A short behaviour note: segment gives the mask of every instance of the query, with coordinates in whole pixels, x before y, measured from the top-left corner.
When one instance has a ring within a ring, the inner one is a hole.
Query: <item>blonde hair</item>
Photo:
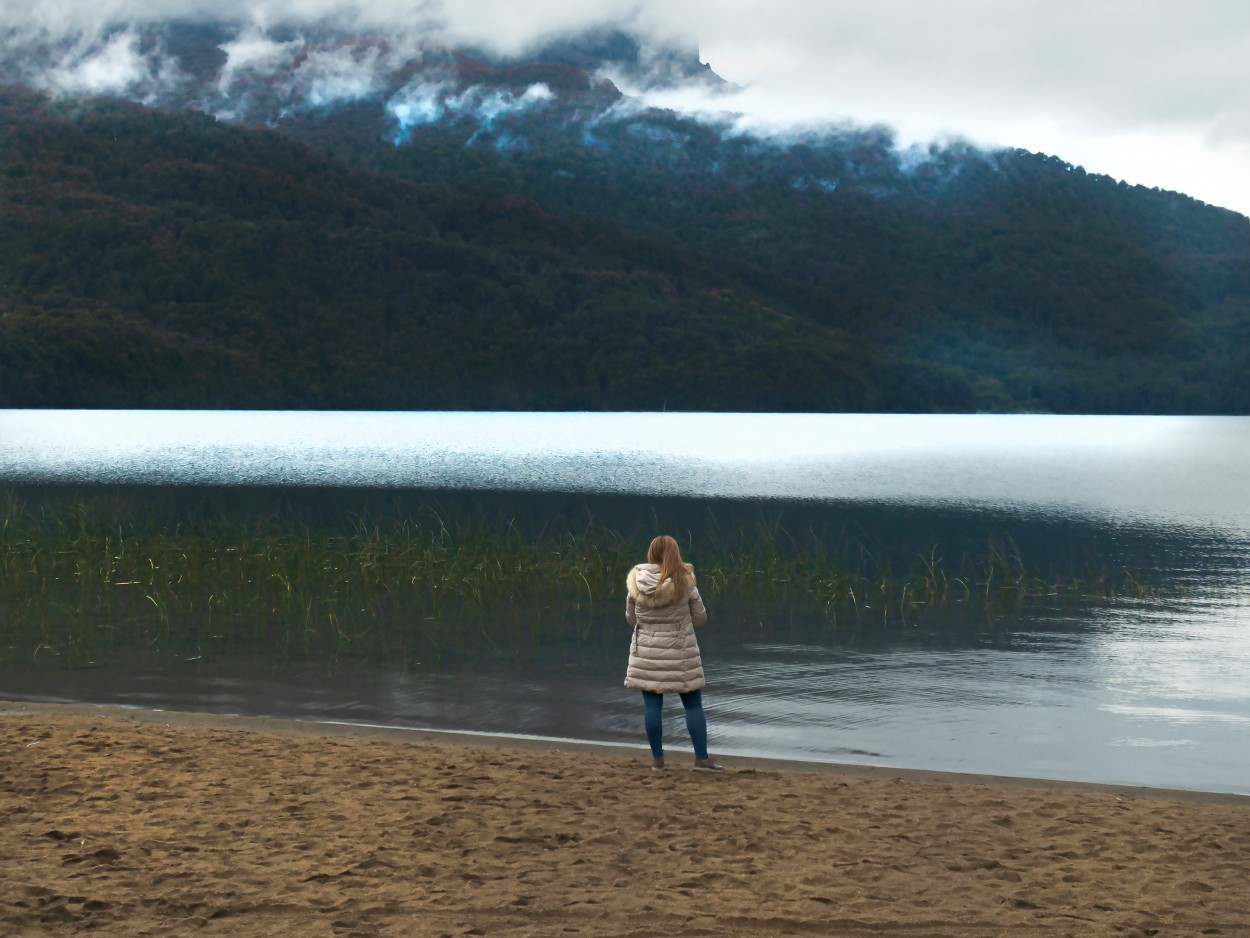
[[[665,579],[672,579],[677,596],[684,596],[690,581],[689,567],[683,562],[678,544],[672,536],[662,535],[653,539],[649,546],[647,556],[648,562],[659,565],[659,584],[663,583]]]

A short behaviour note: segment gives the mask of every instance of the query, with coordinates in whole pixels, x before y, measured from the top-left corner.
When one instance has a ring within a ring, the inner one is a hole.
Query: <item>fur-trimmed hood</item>
[[[630,570],[626,580],[627,592],[637,605],[644,608],[655,608],[671,605],[683,599],[684,595],[677,595],[674,583],[670,577],[659,583],[659,564],[645,563],[636,566]],[[689,576],[686,594],[697,586],[692,565],[686,562],[685,566]]]

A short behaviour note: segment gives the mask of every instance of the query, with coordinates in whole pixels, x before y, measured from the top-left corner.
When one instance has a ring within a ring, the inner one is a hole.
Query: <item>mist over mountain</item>
[[[689,44],[609,27],[547,37],[515,53],[333,28],[178,22],[109,27],[77,38],[10,30],[0,60],[0,194],[0,406],[136,406],[997,411],[1247,413],[1250,404],[1250,220],[1175,193],[1126,186],[1049,156],[1009,150],[986,152],[960,142],[900,149],[887,128],[842,126],[753,133],[715,105],[725,84]],[[645,105],[647,88],[694,88],[713,116],[696,119]]]
[[[347,32],[318,25],[262,29],[254,25],[210,21],[206,22],[166,22],[102,29],[93,34],[59,38],[42,33],[1,32],[0,80],[35,88],[53,97],[109,95],[164,109],[191,108],[226,120],[277,123],[293,114],[366,100],[390,109],[415,95],[466,90],[479,82],[583,91],[588,86],[612,88],[613,78],[636,90],[698,85],[711,92],[732,87],[699,60],[698,47],[671,39],[657,40],[606,26],[546,40],[515,56],[467,45],[445,45],[419,35]]]

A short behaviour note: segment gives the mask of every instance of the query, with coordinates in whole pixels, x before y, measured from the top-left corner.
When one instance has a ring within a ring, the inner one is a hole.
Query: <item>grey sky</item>
[[[846,119],[893,125],[904,143],[948,135],[1047,152],[1133,183],[1176,189],[1250,215],[1250,3],[1245,0],[855,0],[819,3],[808,0],[433,0],[86,0],[3,0],[0,24],[61,30],[198,15],[247,21],[262,26],[330,19],[353,27],[487,44],[504,51],[518,51],[535,39],[610,20],[699,42],[705,62],[744,90],[730,98],[710,101],[689,93],[656,97],[655,102],[688,110],[742,110],[753,123],[778,125]]]

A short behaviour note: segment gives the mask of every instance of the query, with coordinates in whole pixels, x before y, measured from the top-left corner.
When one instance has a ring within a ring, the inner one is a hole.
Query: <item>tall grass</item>
[[[360,514],[339,525],[275,516],[241,518],[231,513],[210,511],[177,519],[155,508],[100,494],[51,505],[30,505],[11,492],[0,493],[0,658],[72,663],[107,659],[132,648],[192,658],[227,649],[295,657],[359,657],[407,661],[515,654],[536,641],[595,642],[620,618],[624,574],[643,556],[652,531],[615,531],[588,519],[523,534],[510,519],[426,503],[387,519]],[[1009,536],[989,540],[983,552],[948,558],[935,546],[904,570],[862,546],[829,546],[814,534],[797,538],[777,524],[685,541],[708,600],[743,608],[789,604],[837,623],[923,616],[929,610],[969,602],[1003,609],[1036,597],[1093,603],[1154,589],[1141,578],[1088,565],[1077,573],[1031,570]]]

